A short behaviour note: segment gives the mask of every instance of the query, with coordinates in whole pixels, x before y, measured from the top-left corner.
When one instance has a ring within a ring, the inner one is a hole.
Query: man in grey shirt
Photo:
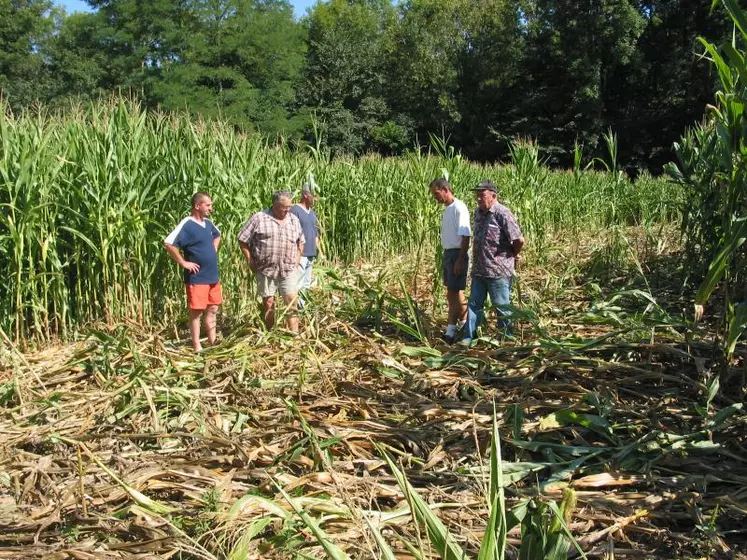
[[[290,211],[300,222],[304,235],[306,241],[299,265],[299,291],[309,289],[312,284],[312,274],[313,262],[317,258],[319,249],[319,232],[317,215],[313,209],[316,199],[316,190],[313,184],[307,183],[302,186],[300,202],[294,205]],[[299,305],[302,305],[303,301],[299,297]]]

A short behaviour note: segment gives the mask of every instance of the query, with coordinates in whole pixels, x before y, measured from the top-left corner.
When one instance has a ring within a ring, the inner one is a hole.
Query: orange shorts
[[[191,310],[204,310],[210,305],[220,305],[222,302],[222,294],[221,285],[219,282],[214,284],[185,284],[186,288],[187,299],[188,305]]]

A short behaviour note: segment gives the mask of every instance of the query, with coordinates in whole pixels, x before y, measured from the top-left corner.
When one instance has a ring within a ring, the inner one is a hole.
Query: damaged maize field
[[[746,416],[742,407],[745,353],[719,378],[708,333],[675,317],[670,276],[650,271],[649,282],[658,300],[628,276],[615,292],[590,290],[581,273],[565,269],[565,254],[555,252],[551,266],[522,272],[522,313],[516,341],[498,344],[488,331],[476,348],[458,351],[439,343],[427,300],[412,300],[401,287],[432,282],[428,275],[418,278],[412,260],[395,261],[386,268],[368,266],[320,269],[320,283],[304,313],[301,338],[259,330],[253,318],[224,325],[221,344],[195,357],[170,329],[157,330],[131,322],[110,329],[97,328],[78,343],[27,354],[5,347],[0,446],[0,558],[144,559],[149,558],[247,559],[252,558],[743,558],[747,509]],[[478,556],[487,530],[498,536],[491,556]],[[587,244],[578,253],[595,253]]]
[[[740,343],[726,363],[715,340],[720,317],[692,324],[692,294],[677,232],[681,192],[673,182],[644,175],[633,182],[610,163],[604,173],[580,168],[562,173],[545,169],[533,144],[515,144],[511,165],[479,166],[463,160],[443,143],[400,159],[331,160],[321,147],[273,146],[220,125],[148,114],[124,100],[65,115],[0,116],[0,263],[5,274],[0,294],[0,559],[69,559],[84,560],[333,558],[369,559],[744,558],[747,551],[747,419],[743,407],[747,349]],[[438,265],[439,207],[428,197],[428,181],[447,173],[466,202],[469,187],[484,177],[495,178],[529,241],[516,289],[516,339],[499,341],[490,325],[471,350],[439,342],[445,312]],[[256,296],[234,237],[241,224],[278,187],[297,189],[312,174],[319,185],[324,257],[316,268],[319,281],[301,315],[301,336],[260,329]],[[188,349],[182,285],[160,242],[185,211],[195,189],[209,190],[215,201],[215,221],[224,234],[219,260],[227,301],[219,318],[220,344],[196,355]]]

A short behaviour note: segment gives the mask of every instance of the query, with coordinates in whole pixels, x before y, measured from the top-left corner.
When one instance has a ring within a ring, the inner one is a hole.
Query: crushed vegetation
[[[161,330],[133,323],[94,328],[83,341],[23,354],[9,343],[3,347],[0,375],[0,558],[109,559],[184,558],[383,558],[382,538],[397,558],[439,557],[430,535],[408,512],[417,505],[397,481],[395,464],[469,557],[476,558],[489,516],[487,495],[494,416],[500,440],[506,511],[524,511],[525,523],[508,530],[505,558],[516,558],[528,520],[546,527],[551,504],[574,496],[563,512],[574,541],[569,555],[596,558],[746,558],[747,548],[747,416],[743,408],[747,350],[739,345],[730,364],[722,362],[713,341],[713,326],[694,326],[680,311],[686,298],[675,290],[677,274],[666,254],[619,260],[620,274],[595,278],[594,260],[610,256],[588,244],[575,250],[587,258],[576,261],[554,248],[545,262],[522,271],[516,341],[496,341],[491,331],[471,350],[443,345],[433,318],[441,313],[430,292],[431,276],[418,277],[410,259],[387,265],[320,270],[320,283],[304,313],[302,336],[260,331],[256,317],[224,321],[221,345],[194,356],[170,326]],[[640,255],[632,241],[625,255]]]

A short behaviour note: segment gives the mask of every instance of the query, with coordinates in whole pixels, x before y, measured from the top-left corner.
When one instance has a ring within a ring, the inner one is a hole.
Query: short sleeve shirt
[[[289,212],[284,220],[280,221],[274,218],[269,209],[254,214],[242,228],[238,236],[238,240],[247,244],[251,255],[251,266],[254,271],[270,277],[279,277],[284,278],[297,271],[298,267],[298,252],[299,244],[305,243],[305,238],[298,218]]]
[[[471,236],[470,216],[468,208],[464,202],[455,198],[453,202],[445,208],[442,215],[441,234],[441,243],[444,250],[457,249],[461,248],[462,238]]]
[[[219,281],[218,264],[218,259],[213,240],[221,235],[219,230],[208,218],[200,222],[193,217],[189,216],[182,220],[170,234],[164,239],[165,243],[172,245],[181,249],[185,260],[197,264],[201,267],[197,273],[191,273],[185,269],[184,273],[184,281],[188,284],[214,284]]]
[[[496,201],[488,211],[475,210],[475,223],[473,239],[473,275],[488,278],[509,278],[515,275],[515,256],[512,243],[522,237],[522,233],[516,219],[510,210]]]
[[[289,211],[299,219],[306,240],[303,255],[305,257],[316,257],[318,253],[316,241],[318,236],[318,220],[317,215],[312,208],[307,209],[299,204],[295,204]]]

